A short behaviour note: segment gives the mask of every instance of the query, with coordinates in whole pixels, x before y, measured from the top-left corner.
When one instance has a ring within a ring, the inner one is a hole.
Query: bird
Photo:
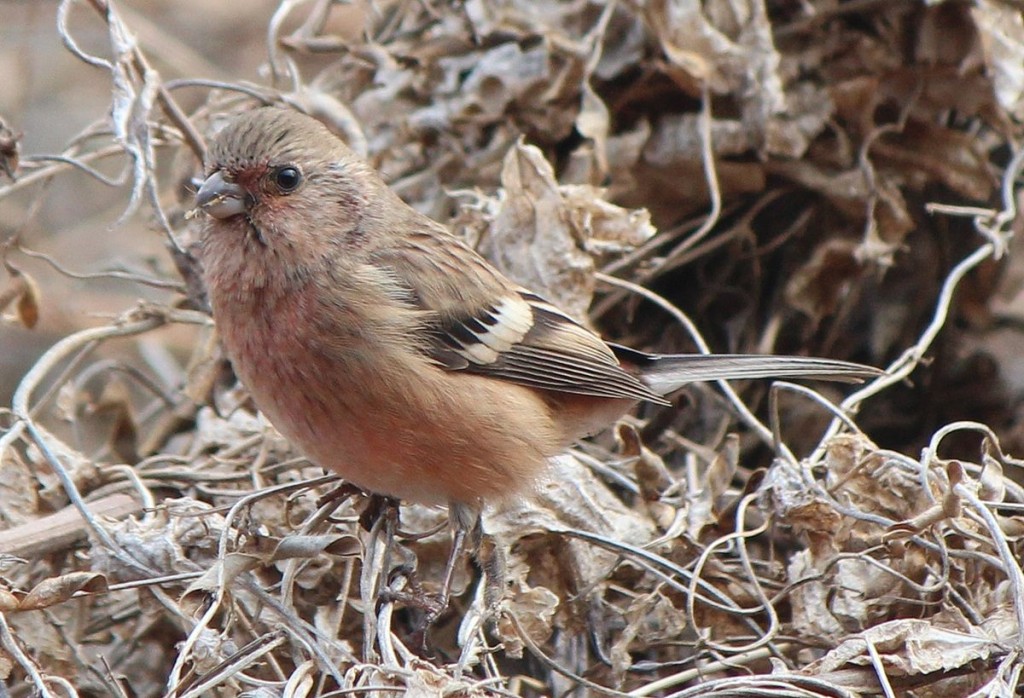
[[[198,257],[217,331],[236,374],[272,425],[306,457],[365,491],[410,502],[448,505],[453,521],[464,527],[487,505],[526,495],[544,474],[549,460],[579,440],[612,424],[638,402],[671,405],[666,396],[689,382],[723,379],[806,377],[851,381],[879,374],[872,367],[826,358],[761,355],[657,355],[609,343],[545,298],[509,279],[449,229],[406,204],[369,165],[319,121],[294,109],[266,105],[233,117],[210,141],[194,206],[202,215]]]

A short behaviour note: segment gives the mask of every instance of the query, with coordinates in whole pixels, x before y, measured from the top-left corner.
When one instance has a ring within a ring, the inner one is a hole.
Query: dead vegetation
[[[18,369],[0,431],[0,670],[6,695],[86,696],[595,695],[666,696],[1016,696],[1024,660],[1024,598],[1021,454],[1021,258],[1015,232],[1024,82],[1024,19],[1011,2],[670,2],[388,1],[346,5],[314,0],[232,12],[198,4],[187,20],[194,36],[154,20],[174,5],[63,0],[52,34],[32,37],[74,57],[72,80],[101,78],[94,111],[69,105],[67,119],[88,124],[53,155],[18,147],[38,126],[9,105],[0,131],[3,351],[12,362],[32,345],[21,325],[54,341]],[[887,376],[853,390],[774,384],[693,386],[669,409],[652,409],[557,461],[534,499],[486,515],[493,542],[480,555],[506,557],[507,584],[488,586],[470,563],[456,578],[458,595],[421,650],[423,611],[378,596],[438,584],[449,541],[442,511],[404,508],[400,546],[385,560],[380,527],[359,529],[360,498],[325,497],[336,483],[296,455],[258,415],[222,360],[189,252],[197,230],[185,217],[205,138],[228,116],[257,102],[287,103],[316,115],[371,160],[407,201],[464,234],[509,274],[598,325],[607,337],[660,352],[704,350],[819,354],[887,366]],[[263,72],[232,75],[218,54],[246,55],[268,50]],[[19,16],[38,27],[39,6]]]

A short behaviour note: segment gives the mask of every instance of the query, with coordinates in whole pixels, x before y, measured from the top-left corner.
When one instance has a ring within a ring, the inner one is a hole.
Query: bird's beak
[[[195,206],[217,219],[225,219],[236,215],[245,213],[247,209],[247,195],[243,188],[237,184],[226,180],[222,172],[218,170],[209,176],[202,184],[195,197]]]

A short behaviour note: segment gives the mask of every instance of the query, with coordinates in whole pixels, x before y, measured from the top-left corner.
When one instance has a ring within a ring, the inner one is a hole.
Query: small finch
[[[652,355],[609,344],[544,299],[511,281],[445,228],[414,210],[389,189],[376,172],[314,118],[293,111],[268,107],[247,112],[231,121],[213,140],[195,206],[206,213],[200,258],[216,324],[235,371],[273,425],[308,458],[367,491],[415,502],[451,504],[454,511],[478,512],[483,504],[522,494],[541,476],[548,460],[581,437],[608,426],[640,400],[669,405],[663,396],[689,382],[719,379],[808,376],[850,381],[879,373],[873,368],[829,359],[735,355]]]

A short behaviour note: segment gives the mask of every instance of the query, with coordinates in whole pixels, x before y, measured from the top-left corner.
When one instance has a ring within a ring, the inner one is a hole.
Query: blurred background
[[[80,132],[109,118],[111,110],[111,73],[84,63],[66,49],[57,30],[58,2],[4,2],[0,7],[0,72],[4,86],[0,93],[0,117],[19,137],[23,156],[60,154]],[[92,177],[68,168],[59,175],[6,194],[0,202],[4,240],[17,236],[26,247],[51,255],[76,273],[87,274],[118,268],[140,270],[167,263],[164,241],[144,214],[120,222],[131,184],[126,179],[120,187],[105,186]],[[205,7],[204,3],[174,2],[129,3],[119,8],[164,79],[186,75],[213,78],[255,75],[259,65],[266,60],[265,27],[276,3],[257,0],[245,6],[246,17],[237,17],[237,8]],[[7,404],[21,376],[47,346],[71,331],[96,324],[100,316],[122,312],[147,292],[134,284],[103,279],[75,280],[43,263],[21,261],[36,279],[42,296],[39,323],[31,331],[13,322],[0,327],[0,395]],[[83,49],[110,56],[108,30],[101,17],[87,4],[68,3],[68,22]],[[95,164],[100,171],[114,178],[124,175],[125,158],[109,156]],[[185,95],[184,102],[193,108],[203,100],[202,95]]]

